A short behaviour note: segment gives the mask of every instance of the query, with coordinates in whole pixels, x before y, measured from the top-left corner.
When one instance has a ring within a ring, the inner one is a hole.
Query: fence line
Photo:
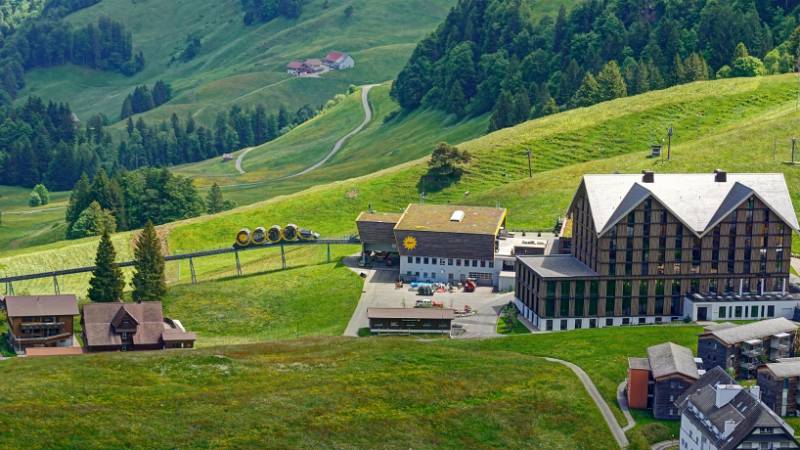
[[[330,245],[349,245],[360,244],[360,240],[356,237],[347,237],[343,238],[320,239],[312,241],[283,241],[273,244],[266,244],[243,247],[230,247],[164,256],[165,262],[174,261],[189,260],[192,284],[196,284],[197,280],[193,259],[198,258],[235,253],[236,275],[242,275],[241,264],[239,258],[239,252],[280,248],[281,252],[282,270],[287,268],[285,253],[285,246],[299,246],[322,245],[327,246],[327,259],[330,263],[331,254]],[[6,284],[6,295],[14,295],[12,282],[24,281],[47,278],[52,278],[54,283],[54,290],[58,294],[60,290],[57,277],[61,276],[92,272],[97,266],[86,266],[74,268],[2,277],[0,283]],[[133,260],[114,263],[118,268],[130,267],[134,265]]]

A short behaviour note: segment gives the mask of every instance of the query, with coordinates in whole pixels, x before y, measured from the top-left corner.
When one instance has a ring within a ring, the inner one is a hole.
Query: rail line
[[[234,246],[194,252],[164,256],[165,261],[172,261],[189,260],[192,284],[198,282],[193,262],[194,258],[199,258],[233,253],[235,255],[236,275],[243,275],[239,258],[239,252],[280,248],[281,254],[282,269],[286,269],[286,262],[285,247],[297,246],[320,245],[327,245],[327,262],[331,261],[330,245],[349,245],[360,244],[360,240],[356,237],[320,239],[309,241],[282,241],[278,243],[257,245],[245,247],[238,247]],[[0,278],[0,283],[6,284],[6,295],[14,295],[12,283],[16,282],[47,278],[52,278],[56,294],[61,293],[58,284],[58,277],[95,271],[96,266],[85,266],[81,267],[44,272],[7,276]],[[133,260],[114,263],[114,265],[121,268],[134,266]]]

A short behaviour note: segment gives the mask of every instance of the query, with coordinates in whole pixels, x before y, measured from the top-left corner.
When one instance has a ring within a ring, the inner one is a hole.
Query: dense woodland
[[[257,23],[264,23],[279,17],[284,17],[288,19],[294,19],[299,17],[302,13],[304,0],[241,0],[242,8],[245,12],[243,19],[245,24],[249,25]]]
[[[0,108],[0,177],[4,184],[31,187],[42,181],[51,190],[70,190],[83,173],[93,176],[102,168],[111,173],[124,169],[130,170],[145,167],[159,167],[202,160],[246,147],[265,143],[314,116],[318,112],[307,104],[293,114],[281,107],[277,113],[268,114],[265,107],[260,105],[253,110],[244,110],[237,106],[231,107],[228,113],[219,113],[212,128],[198,125],[190,115],[183,119],[173,114],[170,120],[148,125],[141,117],[135,121],[128,117],[127,132],[121,139],[114,140],[105,128],[109,121],[101,116],[93,116],[83,125],[66,104],[46,103],[40,99],[31,96],[22,106]]]
[[[177,176],[166,169],[155,169],[150,168],[132,172],[119,171],[111,178],[102,169],[91,179],[85,175],[80,177],[70,196],[66,217],[68,227],[67,238],[79,238],[100,234],[104,231],[112,232],[140,228],[150,220],[154,223],[159,224],[197,216],[206,211],[205,204],[189,178]]]
[[[432,107],[463,116],[493,112],[489,130],[507,127],[531,118],[571,108],[696,80],[732,76],[749,76],[792,71],[800,43],[797,13],[798,0],[584,0],[568,12],[562,7],[557,17],[532,18],[529,0],[460,0],[441,26],[418,45],[393,86],[392,95],[403,108]]]

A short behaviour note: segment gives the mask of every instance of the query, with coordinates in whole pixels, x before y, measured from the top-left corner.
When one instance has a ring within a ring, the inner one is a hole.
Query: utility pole
[[[532,178],[532,165],[531,160],[532,152],[530,148],[528,148],[527,151],[528,164],[529,174],[529,178]]]
[[[670,125],[667,130],[668,134],[668,146],[667,159],[669,162],[671,155],[671,140],[673,133],[673,129],[671,125]]]

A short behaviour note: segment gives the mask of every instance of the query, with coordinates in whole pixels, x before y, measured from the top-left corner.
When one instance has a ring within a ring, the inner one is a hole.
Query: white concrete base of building
[[[693,321],[715,321],[738,320],[756,320],[780,317],[792,318],[797,301],[793,299],[738,301],[698,301],[687,297],[684,301],[684,312]]]
[[[523,304],[519,299],[515,299],[514,303],[517,309],[522,316],[529,321],[540,331],[565,331],[579,329],[642,325],[664,324],[681,320],[681,317],[673,316],[649,316],[609,317],[606,316],[590,317],[553,318],[549,319],[541,318]]]

